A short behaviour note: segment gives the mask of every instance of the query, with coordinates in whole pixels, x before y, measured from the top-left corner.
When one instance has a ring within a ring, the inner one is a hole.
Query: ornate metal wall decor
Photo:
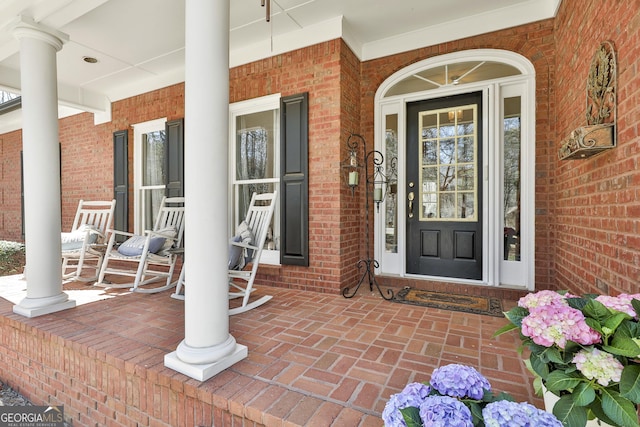
[[[607,41],[602,43],[594,55],[589,72],[586,91],[586,115],[587,125],[575,129],[568,138],[564,140],[559,151],[560,160],[585,158],[616,146],[616,140],[617,98],[616,96],[617,74],[615,51],[612,43]]]

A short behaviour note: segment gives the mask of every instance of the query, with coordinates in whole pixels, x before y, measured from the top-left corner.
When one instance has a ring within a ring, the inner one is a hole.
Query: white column
[[[76,302],[68,299],[68,295],[62,291],[61,260],[61,209],[60,160],[58,121],[56,55],[68,37],[59,32],[42,28],[31,22],[22,19],[14,28],[14,34],[20,41],[23,155],[27,297],[12,308],[15,313],[28,317],[34,317],[74,307]]]
[[[165,366],[201,381],[205,380],[247,357],[247,347],[236,343],[235,339],[229,334],[228,293],[228,184],[229,57],[229,16],[230,0],[186,0],[185,47],[185,252],[187,284],[185,294],[185,338],[175,351],[165,356]]]

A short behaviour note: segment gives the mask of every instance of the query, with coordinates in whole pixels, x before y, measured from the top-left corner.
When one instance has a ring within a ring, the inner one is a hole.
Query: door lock
[[[409,218],[413,218],[413,204],[414,198],[415,196],[413,191],[412,191],[408,193],[408,216]]]

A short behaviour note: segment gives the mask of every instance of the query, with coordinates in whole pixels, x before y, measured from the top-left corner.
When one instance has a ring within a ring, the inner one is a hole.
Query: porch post
[[[20,42],[20,55],[21,77],[24,195],[27,296],[12,309],[15,313],[28,317],[34,317],[74,307],[76,302],[68,299],[68,295],[62,291],[61,252],[61,190],[60,177],[56,54],[68,38],[65,34],[41,27],[32,21],[22,18],[14,27],[13,32]]]
[[[185,45],[185,259],[187,264],[185,295],[185,338],[178,346],[177,350],[165,356],[165,366],[201,381],[208,379],[247,356],[247,346],[239,345],[229,333],[228,294],[228,173],[229,68],[229,18],[230,0],[215,1],[207,0],[186,0]]]

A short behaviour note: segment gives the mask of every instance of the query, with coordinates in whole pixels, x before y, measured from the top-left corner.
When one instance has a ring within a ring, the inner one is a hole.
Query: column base
[[[21,315],[30,318],[44,315],[72,308],[76,307],[76,301],[68,299],[67,295],[63,293],[63,297],[45,298],[25,298],[18,304],[13,306],[13,313]]]
[[[246,358],[248,354],[248,347],[236,343],[234,351],[230,354],[213,363],[201,364],[190,364],[185,362],[178,358],[177,351],[165,355],[164,362],[165,366],[190,377],[200,381],[204,381],[216,375],[222,371],[230,367],[241,360]]]

